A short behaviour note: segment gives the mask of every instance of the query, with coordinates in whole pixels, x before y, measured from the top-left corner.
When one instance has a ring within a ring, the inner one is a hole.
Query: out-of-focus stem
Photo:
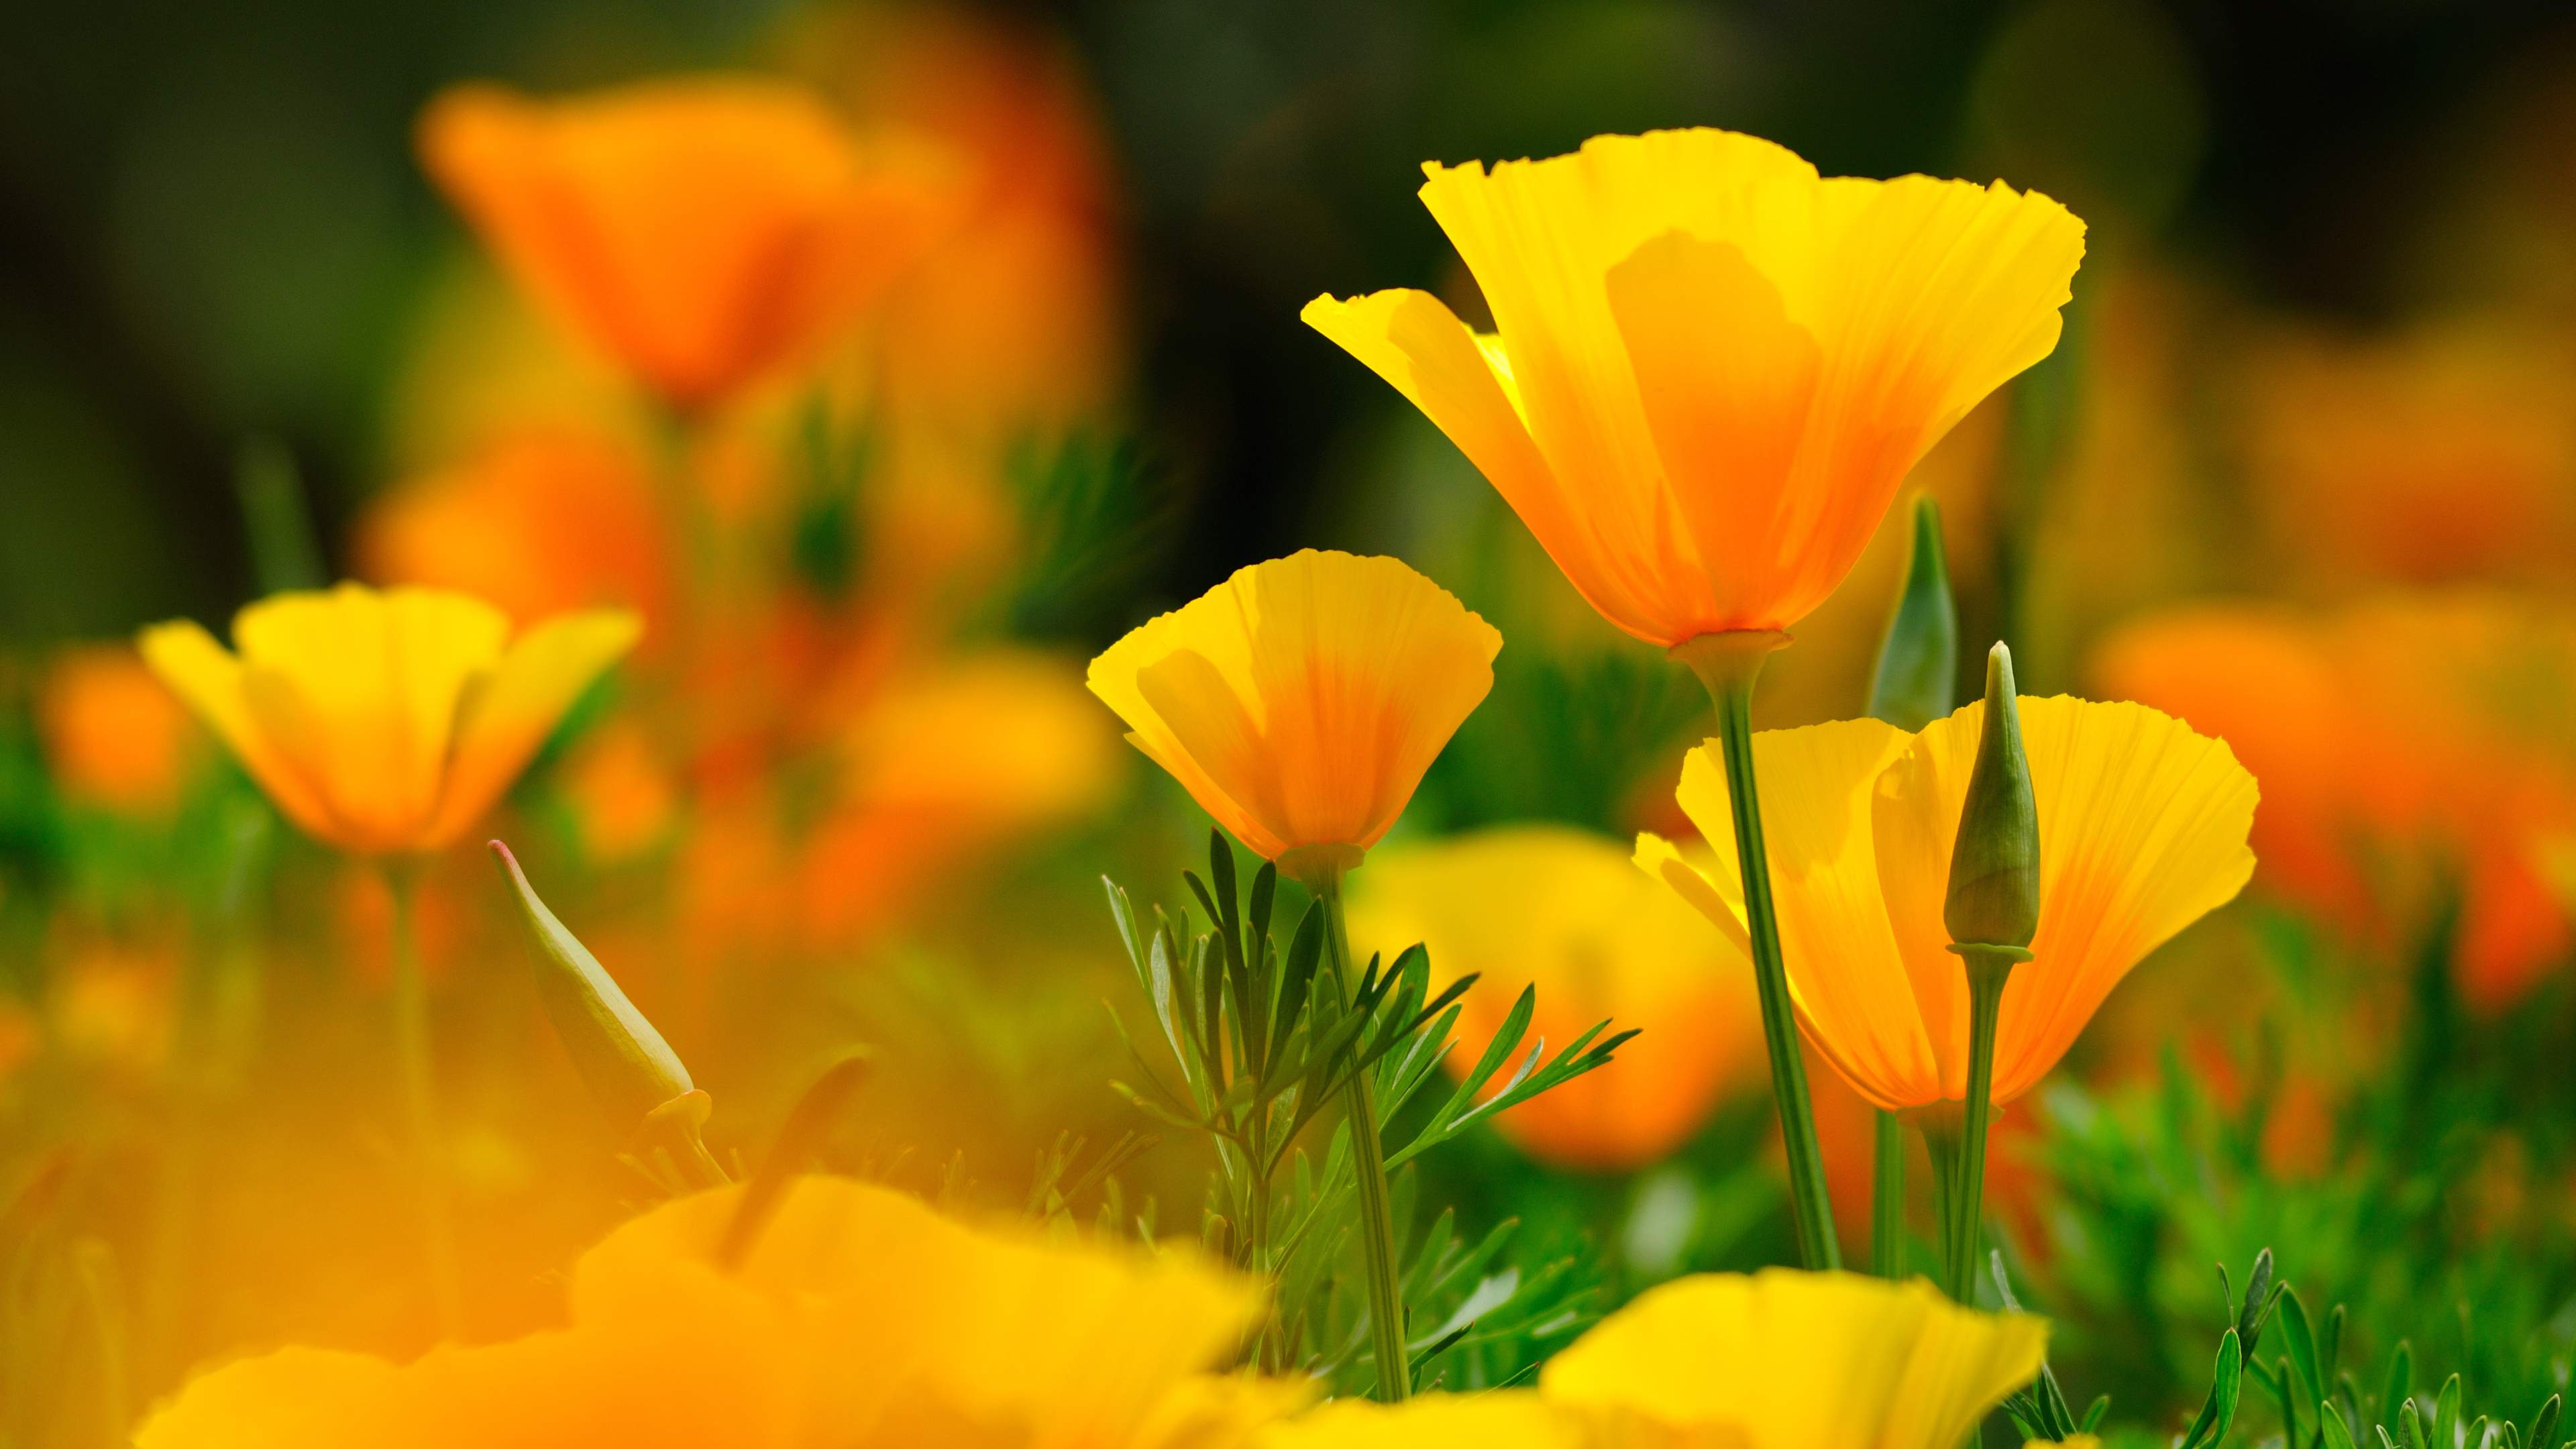
[[[1716,706],[1742,880],[1746,917],[1775,1100],[1788,1161],[1792,1215],[1804,1267],[1829,1271],[1841,1266],[1829,1197],[1780,946],[1757,789],[1750,720],[1751,697],[1763,663],[1788,637],[1772,630],[1708,634],[1669,651],[1703,680]]]
[[[1410,1397],[1410,1380],[1390,1193],[1369,1068],[1355,1071],[1346,1094],[1346,1114],[1350,1124],[1378,1388],[1377,1397],[1384,1402],[1398,1402]],[[1349,1002],[1355,987],[1339,871],[1327,874],[1313,886],[1327,916],[1332,968],[1341,1000]]]
[[[1885,1279],[1896,1280],[1905,1277],[1904,1244],[1905,1172],[1903,1140],[1897,1114],[1882,1109],[1874,1113],[1874,1158],[1871,1272]]]
[[[464,1320],[460,1270],[441,1163],[439,1125],[426,986],[418,949],[414,878],[408,865],[396,863],[384,871],[392,902],[391,924],[393,968],[392,1003],[395,1044],[412,1141],[413,1165],[429,1284],[442,1337],[452,1342],[462,1337]]]

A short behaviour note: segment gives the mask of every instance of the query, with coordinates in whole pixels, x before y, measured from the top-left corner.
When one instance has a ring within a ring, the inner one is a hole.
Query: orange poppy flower
[[[36,702],[36,724],[48,767],[58,789],[70,800],[137,816],[164,816],[174,809],[200,744],[193,722],[130,646],[88,646],[64,652],[45,673]]]
[[[807,354],[834,336],[934,239],[952,205],[956,179],[945,157],[904,137],[855,138],[816,97],[784,81],[712,76],[651,81],[577,98],[539,102],[487,84],[455,88],[436,98],[420,119],[419,144],[427,170],[524,288],[673,405],[690,409],[724,397]]]
[[[1963,1101],[1967,1085],[1968,987],[1942,920],[1951,856],[1984,714],[1981,700],[1912,735],[1873,719],[1756,734],[1754,745],[1788,980],[1806,1038],[1874,1105],[1896,1111]],[[2109,992],[2148,952],[2240,890],[2254,867],[2246,840],[2256,805],[2256,782],[2222,744],[2144,707],[2058,697],[2020,700],[2021,722],[2040,824],[2041,908],[2033,960],[2013,970],[2000,1007],[1992,1100],[2016,1099],[2051,1070]],[[1655,836],[1640,836],[1637,861],[1692,901],[1733,940],[1745,934],[1726,783],[1712,743],[1691,751],[1678,797],[1719,857],[1704,870]]]
[[[357,550],[363,573],[386,584],[415,584],[472,594],[498,606],[522,627],[570,610],[607,605],[633,608],[652,626],[666,610],[672,579],[662,520],[646,467],[626,446],[599,434],[549,427],[518,430],[499,436],[459,465],[399,485],[372,506],[358,528]]]
[[[1387,379],[1448,434],[1502,494],[1591,605],[1629,634],[1669,647],[1715,632],[1786,630],[1832,592],[1868,542],[1910,467],[1984,396],[2052,351],[2083,244],[2083,225],[2046,196],[1912,176],[1886,181],[1823,177],[1790,151],[1750,136],[1701,129],[1593,138],[1576,155],[1495,165],[1428,166],[1421,196],[1472,272],[1496,320],[1496,335],[1477,335],[1429,293],[1400,290],[1309,303],[1303,318]]]
[[[1445,980],[1474,972],[1480,979],[1462,1000],[1462,1050],[1444,1061],[1459,1073],[1476,1059],[1525,986],[1537,987],[1530,1037],[1563,1044],[1599,1022],[1648,1023],[1651,1028],[1622,1048],[1615,1068],[1587,1074],[1496,1117],[1497,1129],[1534,1156],[1559,1165],[1619,1171],[1651,1164],[1673,1151],[1702,1125],[1723,1091],[1759,1076],[1763,1057],[1749,961],[1668,891],[1636,870],[1620,843],[1568,827],[1529,825],[1493,829],[1389,855],[1354,881],[1351,902],[1353,935],[1388,953],[1419,941]]]
[[[213,730],[283,813],[309,834],[356,854],[431,852],[453,842],[497,801],[589,684],[633,645],[640,627],[630,612],[602,611],[559,616],[516,638],[500,609],[464,595],[408,587],[381,592],[345,583],[329,591],[284,593],[242,609],[233,623],[234,653],[194,622],[165,623],[143,630],[140,649],[149,665]]]
[[[1138,627],[1092,661],[1088,686],[1130,726],[1129,740],[1177,778],[1200,804],[1250,850],[1274,860],[1293,850],[1312,850],[1348,868],[1395,823],[1436,754],[1491,687],[1501,636],[1453,596],[1398,560],[1307,549],[1287,558],[1245,567],[1197,601]]]
[[[2382,941],[2416,927],[2436,886],[2460,892],[2458,962],[2463,993],[2490,1010],[2515,1000],[2576,942],[2569,906],[2550,886],[2547,844],[2576,825],[2576,696],[2576,620],[2557,608],[2489,594],[2389,597],[2322,614],[2273,605],[2203,605],[2141,620],[2104,642],[2094,664],[2105,688],[2177,712],[2199,728],[2221,733],[2265,781],[2266,805],[2255,827],[2271,887],[2323,911],[2363,938]]]

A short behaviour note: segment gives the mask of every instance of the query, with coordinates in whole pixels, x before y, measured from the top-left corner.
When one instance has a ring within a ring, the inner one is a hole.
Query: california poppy
[[[1669,647],[1715,632],[1786,630],[1835,588],[1871,537],[1911,465],[1987,394],[2052,351],[2083,244],[2083,225],[2046,196],[1911,175],[1891,181],[1820,177],[1811,165],[1774,143],[1725,131],[1699,129],[1592,138],[1573,156],[1426,169],[1421,195],[1484,291],[1497,332],[1477,335],[1430,294],[1403,289],[1309,303],[1303,318],[1386,378],[1441,427],[1494,484],[1593,607],[1629,634]]]
[[[1806,1038],[1875,1106],[1897,1111],[1965,1100],[1969,988],[1942,917],[1953,846],[1985,708],[1981,700],[1913,734],[1864,718],[1754,736],[1792,997]],[[2106,995],[2148,952],[2240,890],[2254,869],[2247,841],[2257,796],[2256,782],[2224,744],[2143,706],[2058,697],[2021,700],[2021,725],[2039,817],[2041,904],[2033,960],[2013,970],[2002,1003],[1991,1100],[2006,1103],[2034,1086],[2057,1062]],[[1713,746],[1700,746],[1688,758],[1678,798],[1722,858],[1704,871],[1654,835],[1640,836],[1637,861],[1692,901],[1734,940],[1746,931],[1727,820],[1728,789]]]
[[[1525,987],[1536,987],[1531,1034],[1551,1042],[1569,1041],[1603,1019],[1651,1026],[1621,1049],[1616,1069],[1591,1073],[1528,1101],[1494,1120],[1503,1134],[1541,1160],[1574,1167],[1618,1170],[1647,1165],[1670,1153],[1702,1125],[1726,1088],[1757,1080],[1761,1070],[1760,1025],[1744,955],[1630,862],[1628,850],[1614,840],[1560,825],[1498,827],[1379,859],[1351,888],[1353,932],[1390,953],[1419,940],[1443,976],[1479,976],[1461,1003],[1462,1050],[1444,1059],[1454,1071],[1472,1064]]]
[[[490,85],[457,86],[435,99],[419,121],[419,146],[428,170],[524,289],[676,407],[693,408],[729,395],[826,343],[932,241],[955,202],[955,165],[936,148],[904,136],[855,137],[816,96],[787,82],[732,75],[657,80],[564,100],[536,100]]]
[[[224,1366],[196,1378],[137,1432],[138,1449],[182,1449],[253,1442],[274,1447],[601,1444],[767,1449],[827,1443],[856,1449],[961,1442],[981,1433],[1028,1445],[1176,1446],[1187,1441],[1166,1430],[1206,1430],[1213,1416],[1251,1423],[1295,1404],[1295,1385],[1252,1384],[1232,1395],[1199,1383],[1259,1311],[1259,1287],[1176,1250],[1150,1257],[1105,1245],[1047,1242],[1030,1233],[970,1229],[891,1189],[816,1177],[792,1182],[772,1218],[732,1262],[721,1259],[744,1193],[728,1188],[671,1202],[613,1232],[572,1270],[570,1326],[494,1345],[442,1348],[402,1367],[366,1355],[294,1348]],[[1102,1356],[1102,1334],[1115,1333],[1121,1351]]]
[[[516,637],[501,610],[466,595],[416,588],[377,590],[345,583],[328,591],[282,593],[243,609],[233,623],[234,652],[194,622],[165,623],[143,630],[140,648],[151,667],[210,727],[283,812],[306,833],[358,855],[395,855],[435,850],[453,842],[495,803],[591,682],[632,646],[640,629],[632,613],[611,610],[559,615]]]
[[[1272,860],[1298,849],[1335,857],[1347,869],[1395,823],[1432,760],[1489,689],[1501,636],[1444,590],[1398,560],[1307,549],[1287,558],[1246,567],[1201,598],[1132,631],[1091,662],[1088,686],[1130,726],[1129,740],[1169,772],[1245,846]]]

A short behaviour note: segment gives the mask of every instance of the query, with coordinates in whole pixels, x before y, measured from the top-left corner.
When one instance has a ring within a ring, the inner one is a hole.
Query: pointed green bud
[[[536,987],[542,1007],[584,1081],[609,1116],[623,1129],[636,1130],[660,1107],[694,1090],[689,1074],[668,1043],[633,1004],[587,948],[565,928],[533,890],[507,846],[496,840],[489,845],[520,909],[532,943]]]
[[[1928,495],[1916,501],[1912,552],[1907,576],[1877,661],[1868,714],[1912,733],[1953,711],[1958,644],[1957,615],[1947,575],[1937,504]]]
[[[2001,947],[2024,953],[2037,930],[2040,902],[2040,845],[2034,795],[2023,745],[2009,649],[1999,641],[1989,653],[1985,712],[1978,751],[1962,808],[1944,911],[1945,924],[1957,946]]]

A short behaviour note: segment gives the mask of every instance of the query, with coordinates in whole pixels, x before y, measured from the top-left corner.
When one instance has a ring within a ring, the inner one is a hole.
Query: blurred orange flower
[[[1967,1089],[1968,988],[1942,919],[1951,856],[1983,716],[1981,700],[1912,735],[1873,719],[1756,734],[1754,747],[1791,990],[1805,1036],[1874,1106],[1899,1111],[1961,1101]],[[2009,1103],[2051,1070],[2110,991],[2146,954],[2242,888],[2254,865],[2246,844],[2257,797],[2255,781],[2222,744],[2142,706],[2053,697],[2019,702],[2039,820],[2042,902],[2033,960],[2013,970],[2002,1002],[1992,1100]],[[1700,908],[1733,941],[1745,937],[1726,783],[1712,743],[1691,751],[1678,797],[1716,853],[1704,868],[1655,836],[1640,836],[1636,860]]]
[[[2559,609],[2494,594],[2389,597],[2322,614],[2263,604],[2193,606],[2141,620],[2104,642],[2093,661],[2103,688],[2171,710],[2223,737],[2264,780],[2266,801],[2255,826],[2271,887],[2324,911],[2363,938],[2381,940],[2419,925],[2429,888],[2460,892],[2458,959],[2463,993],[2490,1009],[2513,1001],[2576,942],[2568,907],[2550,887],[2548,845],[2576,823],[2576,618]]]
[[[1109,149],[1077,63],[1060,41],[994,19],[930,7],[846,7],[824,13],[804,40],[814,74],[866,121],[920,132],[971,158],[974,170],[961,225],[944,235],[885,308],[870,349],[893,408],[932,427],[969,430],[990,444],[1034,428],[1054,428],[1108,404],[1122,372],[1118,262],[1112,223],[1116,188]]]
[[[1497,1129],[1534,1156],[1557,1165],[1602,1170],[1628,1170],[1660,1160],[1696,1132],[1724,1090],[1759,1077],[1764,1060],[1750,962],[1667,890],[1638,871],[1619,842],[1563,826],[1529,825],[1492,829],[1386,855],[1355,881],[1351,898],[1353,936],[1388,954],[1421,941],[1443,983],[1473,972],[1480,978],[1462,1000],[1461,1047],[1445,1064],[1461,1074],[1477,1059],[1525,986],[1537,988],[1530,1037],[1562,1045],[1602,1021],[1649,1028],[1621,1049],[1616,1067],[1587,1074],[1496,1117]]]
[[[235,654],[193,621],[166,623],[143,630],[140,649],[153,670],[209,725],[284,814],[308,834],[355,854],[431,852],[451,843],[497,801],[585,689],[633,645],[640,627],[631,612],[599,611],[559,616],[513,639],[503,612],[465,595],[409,587],[383,591],[345,583],[329,591],[283,593],[244,608],[234,620]]]
[[[2576,581],[2576,358],[2562,342],[2494,324],[2455,322],[2379,342],[2292,335],[2255,352],[2247,381],[2247,466],[2278,560],[2320,590],[2346,594],[2378,585]]]
[[[1787,629],[1834,591],[1878,526],[1908,469],[1984,396],[2052,351],[2085,236],[2082,223],[2044,195],[1910,176],[1887,182],[1822,177],[1791,151],[1747,135],[1701,129],[1593,138],[1574,156],[1426,169],[1421,196],[1477,279],[1498,331],[1476,335],[1431,294],[1406,289],[1309,303],[1303,318],[1383,376],[1442,428],[1493,483],[1594,608],[1631,635],[1670,647],[1718,631]]]
[[[67,650],[46,670],[36,703],[36,723],[48,767],[58,788],[71,801],[140,816],[166,816],[174,809],[197,752],[199,736],[189,716],[129,645],[93,645]]]
[[[495,1345],[440,1348],[405,1366],[354,1353],[292,1348],[203,1373],[142,1425],[137,1449],[195,1449],[258,1443],[266,1449],[574,1445],[877,1449],[964,1442],[1076,1449],[1220,1449],[1299,1400],[1296,1386],[1254,1383],[1228,1394],[1207,1378],[1260,1309],[1258,1285],[1205,1265],[1177,1244],[1152,1257],[1108,1245],[1045,1241],[1025,1229],[982,1231],[959,1225],[895,1191],[827,1178],[791,1182],[773,1218],[735,1265],[719,1261],[743,1191],[730,1188],[676,1201],[625,1225],[584,1255],[570,1277],[571,1325]],[[1103,1335],[1114,1335],[1120,1352],[1102,1356]]]
[[[671,562],[663,524],[644,464],[627,446],[602,435],[559,427],[536,427],[499,434],[463,463],[401,484],[374,504],[359,525],[356,547],[362,572],[386,585],[421,585],[471,594],[497,606],[521,627],[575,609],[612,604],[636,610],[646,622],[648,642],[668,608]]]
[[[841,939],[876,922],[968,856],[1006,841],[1078,820],[1105,805],[1120,764],[1113,735],[1066,662],[1032,652],[991,651],[946,662],[891,682],[850,727],[837,753],[841,776],[836,803],[808,843],[802,873],[807,924],[820,939]]]
[[[789,772],[798,783],[792,800],[755,787],[715,792],[692,820],[679,846],[681,916],[693,956],[704,961],[740,959],[744,954],[847,945],[921,902],[931,888],[1000,846],[1080,820],[1105,805],[1121,772],[1113,733],[1063,660],[1027,651],[989,650],[895,672],[843,706],[848,714],[813,757],[815,770]]]
[[[557,780],[576,817],[584,849],[595,862],[608,863],[628,859],[648,851],[668,838],[678,817],[678,785],[642,726],[629,717],[603,723],[564,761]]]
[[[419,143],[425,166],[523,288],[675,406],[689,410],[725,397],[824,345],[926,248],[949,217],[959,181],[947,156],[903,136],[855,137],[816,96],[787,82],[750,77],[708,76],[650,81],[570,99],[541,102],[486,84],[457,87],[436,98],[420,118]]]
[[[1431,762],[1491,687],[1500,635],[1446,591],[1396,559],[1311,550],[1241,569],[1200,599],[1138,627],[1092,661],[1088,687],[1130,726],[1129,740],[1179,780],[1200,804],[1250,850],[1274,861],[1294,849],[1326,852],[1345,869],[1393,826]]]

